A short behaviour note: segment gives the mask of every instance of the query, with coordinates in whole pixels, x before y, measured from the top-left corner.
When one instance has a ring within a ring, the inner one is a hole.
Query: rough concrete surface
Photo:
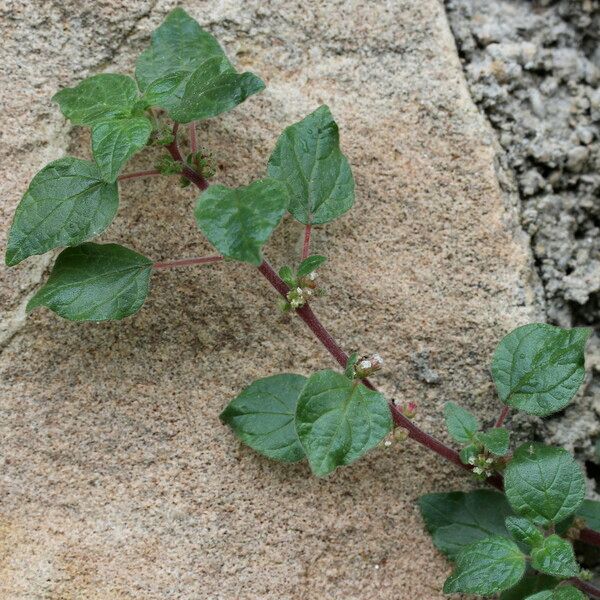
[[[119,323],[71,324],[43,310],[23,319],[22,304],[43,278],[50,261],[38,258],[0,274],[3,343],[0,371],[0,598],[9,600],[66,599],[438,599],[448,568],[425,534],[414,501],[421,493],[469,486],[464,477],[412,443],[378,448],[362,461],[322,481],[310,476],[306,465],[277,465],[240,446],[217,417],[227,400],[255,377],[286,371],[305,373],[334,364],[297,319],[277,313],[275,294],[250,266],[231,264],[156,273],[150,297],[140,314]],[[517,197],[501,190],[496,173],[494,136],[470,98],[442,5],[437,0],[341,1],[189,0],[186,9],[221,40],[234,62],[264,77],[268,89],[228,114],[198,126],[200,141],[218,155],[218,181],[235,187],[262,175],[280,129],[326,101],[340,123],[343,146],[354,169],[358,193],[356,208],[339,222],[316,230],[314,249],[331,257],[321,276],[330,294],[315,309],[346,349],[381,352],[390,367],[377,379],[388,396],[419,402],[418,423],[442,436],[441,404],[450,399],[479,410],[489,421],[497,411],[487,365],[494,345],[508,329],[542,315],[527,236],[518,228]],[[49,99],[56,89],[101,71],[127,71],[173,2],[79,1],[5,2],[1,8],[0,97],[3,106],[1,240],[3,246],[12,212],[33,174],[50,160],[68,153],[89,157],[89,132],[69,128]],[[203,254],[209,250],[193,224],[194,191],[178,189],[173,178],[122,182],[120,215],[102,240],[120,242],[158,260]],[[266,251],[276,266],[296,259],[302,231],[297,224],[285,222]],[[156,159],[151,151],[135,158],[130,169],[145,168]]]
[[[600,229],[600,0],[498,0],[446,0],[448,13],[473,98],[490,120],[503,151],[498,162],[515,183],[515,192],[519,194],[522,226],[530,236],[536,267],[543,284],[548,321],[563,326],[591,326],[597,331],[589,349],[590,376],[582,393],[564,415],[534,424],[536,434],[550,441],[567,446],[582,458],[598,462],[595,444],[600,435]]]

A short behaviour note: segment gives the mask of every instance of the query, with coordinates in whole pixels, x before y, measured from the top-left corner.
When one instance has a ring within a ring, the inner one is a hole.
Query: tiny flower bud
[[[394,430],[394,439],[399,442],[402,442],[408,439],[409,435],[409,432],[405,429],[400,427]]]
[[[366,356],[360,359],[355,366],[355,373],[357,378],[365,378],[369,376],[373,373],[381,369],[383,361],[379,355],[377,354],[370,357]]]
[[[406,404],[402,409],[402,414],[406,417],[410,419],[414,418],[416,414],[417,410],[417,405],[416,403],[411,401]]]

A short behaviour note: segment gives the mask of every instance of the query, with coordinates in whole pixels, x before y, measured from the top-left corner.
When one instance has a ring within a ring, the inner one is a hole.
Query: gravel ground
[[[590,475],[599,470],[591,463],[600,461],[594,446],[600,435],[600,345],[598,332],[600,320],[600,0],[549,0],[533,2],[522,0],[446,0],[447,11],[473,98],[494,127],[501,149],[499,160],[505,181],[513,181],[519,196],[522,227],[530,236],[533,255],[544,288],[548,321],[564,326],[584,325],[594,327],[596,332],[589,351],[590,376],[585,390],[575,405],[559,418],[533,424],[538,434],[552,441],[564,444],[588,461]]]

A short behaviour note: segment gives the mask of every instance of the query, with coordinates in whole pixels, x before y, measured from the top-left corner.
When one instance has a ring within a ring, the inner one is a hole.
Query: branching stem
[[[389,405],[395,425],[407,430],[411,438],[452,463],[468,471],[472,470],[471,466],[462,463],[458,452],[433,436],[425,432],[404,415],[393,402],[389,400]],[[342,368],[346,366],[348,357],[331,335],[318,319],[309,305],[306,304],[295,311]],[[286,299],[289,288],[267,261],[263,261],[258,269],[268,282]],[[600,546],[600,533],[586,528],[581,531],[579,539],[593,545]],[[202,176],[192,169],[188,168],[191,173],[184,171],[183,174],[202,191],[208,187],[208,183]],[[600,590],[576,578],[572,583],[593,597],[600,598]],[[498,489],[503,491],[503,482],[500,474],[486,479],[486,483]],[[182,161],[181,156],[175,139],[167,148],[175,160]],[[375,390],[373,384],[365,378],[362,382],[371,389]],[[506,415],[502,416],[502,423]],[[174,128],[174,134],[178,129]]]
[[[301,260],[305,259],[309,256],[310,250],[311,232],[312,228],[311,224],[306,224],[305,229],[303,247],[301,256]]]
[[[222,261],[224,258],[219,255],[214,255],[216,256],[198,257],[162,262],[157,262],[153,265],[155,269],[167,269],[188,266],[203,264],[210,264]]]
[[[507,405],[505,405],[502,410],[494,426],[496,428],[498,428],[502,426],[505,420],[510,412],[511,408]]]
[[[146,170],[148,171],[143,171],[130,173],[121,175],[118,178],[119,181],[129,180],[130,179],[135,179],[150,176],[156,176],[161,175],[161,172],[157,170]]]

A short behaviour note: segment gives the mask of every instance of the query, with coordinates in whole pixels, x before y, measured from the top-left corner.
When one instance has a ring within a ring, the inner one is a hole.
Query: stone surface
[[[120,323],[74,324],[41,310],[24,319],[23,303],[42,279],[51,259],[35,258],[11,270],[0,268],[2,353],[0,359],[0,597],[13,600],[120,599],[438,599],[448,568],[425,534],[414,501],[421,493],[470,485],[464,477],[412,443],[378,448],[362,461],[321,481],[309,475],[306,465],[277,465],[240,446],[217,418],[226,401],[253,378],[283,371],[305,372],[334,364],[297,319],[277,313],[275,294],[250,266],[231,264],[156,273],[150,299],[138,315]],[[331,257],[321,277],[330,294],[315,309],[345,349],[381,352],[389,368],[377,379],[389,397],[419,402],[418,423],[442,436],[442,405],[450,399],[478,410],[489,421],[497,411],[487,365],[494,346],[511,327],[541,316],[526,237],[518,228],[515,198],[499,189],[494,136],[470,99],[442,5],[436,0],[386,2],[225,0],[218,2],[190,1],[185,8],[221,40],[232,60],[266,78],[267,90],[227,115],[199,125],[199,139],[219,157],[218,180],[227,185],[245,184],[262,174],[280,129],[326,101],[341,125],[343,147],[354,169],[358,192],[356,208],[339,222],[316,230],[314,249]],[[128,70],[172,2],[3,2],[0,99],[3,103],[1,238],[3,246],[11,215],[31,176],[47,162],[68,152],[88,157],[89,132],[69,129],[49,99],[56,89],[102,70]],[[122,183],[120,215],[102,239],[123,243],[158,260],[203,254],[209,250],[193,223],[194,192],[167,178]],[[289,220],[280,228],[266,253],[276,266],[295,260],[303,231]],[[131,170],[152,165],[156,152],[135,157]]]
[[[500,161],[521,200],[521,224],[531,238],[536,267],[544,287],[548,321],[563,326],[589,326],[596,331],[588,352],[590,375],[583,390],[565,414],[532,424],[537,435],[575,451],[579,458],[599,462],[594,449],[600,434],[600,414],[597,403],[600,393],[599,349],[600,342],[600,130],[600,0],[550,0],[534,2],[527,0],[446,0],[449,17],[473,97],[493,125],[503,152]]]

